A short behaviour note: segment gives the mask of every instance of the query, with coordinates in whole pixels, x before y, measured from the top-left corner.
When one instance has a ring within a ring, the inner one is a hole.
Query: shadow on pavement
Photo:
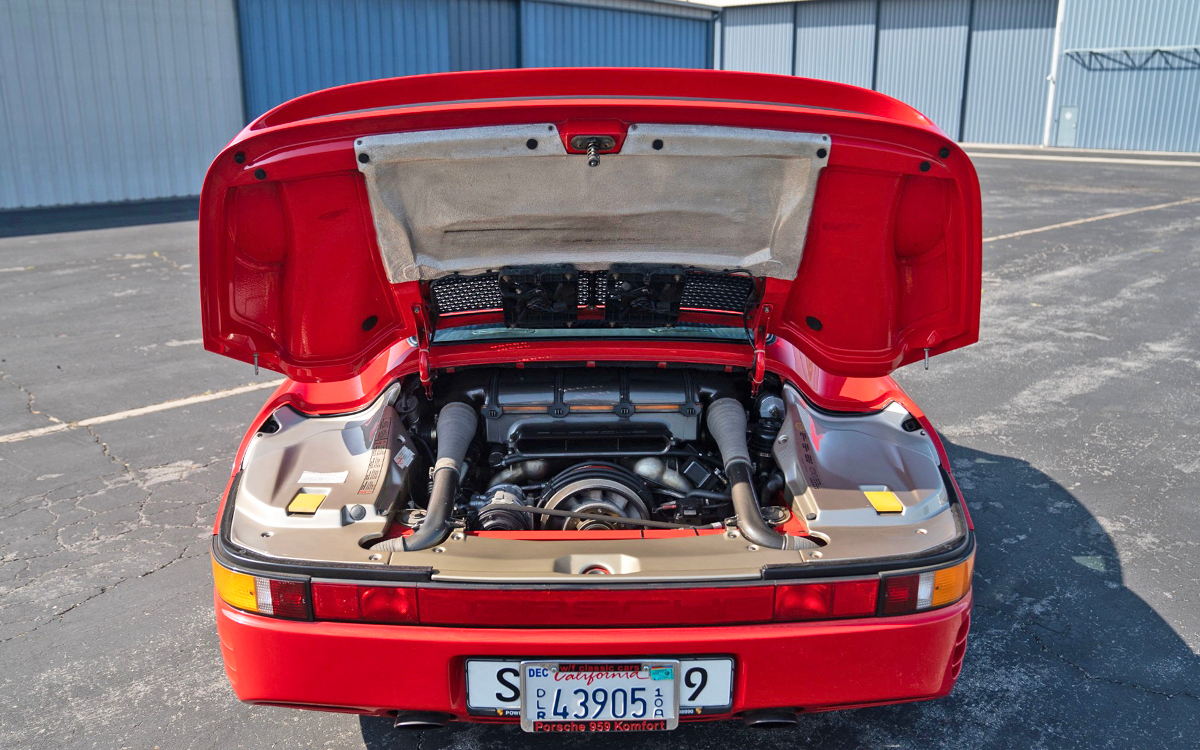
[[[0,211],[0,237],[13,237],[88,230],[197,220],[199,213],[199,197],[173,199]]]
[[[746,730],[738,721],[684,726],[670,734],[562,736],[524,736],[516,726],[456,725],[440,730],[406,733],[393,730],[389,719],[362,717],[361,730],[367,748],[561,748],[795,748],[1068,747],[1196,747],[1200,724],[1200,659],[1163,619],[1124,584],[1115,546],[1105,529],[1069,491],[1023,460],[946,444],[951,461],[971,511],[978,536],[972,633],[963,672],[953,694],[939,701],[802,716],[798,728],[782,730]]]

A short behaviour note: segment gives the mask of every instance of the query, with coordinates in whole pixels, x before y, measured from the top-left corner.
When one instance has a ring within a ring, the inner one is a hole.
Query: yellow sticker
[[[903,513],[904,506],[894,493],[890,491],[863,491],[868,500],[877,513]]]
[[[304,493],[302,492],[297,494],[289,504],[286,511],[290,514],[306,514],[311,515],[315,513],[325,498],[326,494],[310,493]]]

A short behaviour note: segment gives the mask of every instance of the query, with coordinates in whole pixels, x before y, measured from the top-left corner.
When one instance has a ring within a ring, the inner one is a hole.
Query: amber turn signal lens
[[[973,572],[973,555],[967,560],[960,564],[933,572],[933,589],[931,599],[931,607],[940,607],[957,601],[963,597],[969,589]]]
[[[214,580],[218,594],[225,602],[236,608],[251,611],[257,611],[257,602],[254,577],[226,569],[220,565],[213,559],[212,564]]]

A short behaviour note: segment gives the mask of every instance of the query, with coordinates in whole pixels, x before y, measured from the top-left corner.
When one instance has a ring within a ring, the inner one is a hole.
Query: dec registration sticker
[[[679,662],[675,660],[586,662],[522,662],[520,666],[521,688],[521,729],[532,732],[593,732],[658,731],[674,729],[678,725],[679,683]]]

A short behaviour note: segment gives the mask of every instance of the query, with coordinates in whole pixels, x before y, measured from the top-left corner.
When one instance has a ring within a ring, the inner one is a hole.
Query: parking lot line
[[[1144,207],[1119,211],[1092,217],[1080,219],[1024,230],[984,238],[981,242],[986,243],[1044,232],[1056,229],[1063,228],[1145,212],[1194,203],[1200,201],[1200,197],[1192,197],[1181,200]]]
[[[0,435],[0,444],[12,443],[76,428],[83,428],[122,420],[158,412],[221,399],[255,391],[276,387],[284,382],[283,378],[192,396],[168,401],[81,420],[74,422],[60,422],[40,428]]]
[[[977,152],[968,150],[968,154],[972,159],[979,158],[1070,162],[1121,164],[1156,166],[1169,166],[1200,167],[1200,161],[1131,158],[1080,156],[1067,156],[1032,154],[999,153]]]
[[[284,379],[276,379],[198,395],[85,419],[75,422],[59,422],[39,428],[0,435],[0,444],[14,443],[75,428],[84,428],[205,402],[216,400],[264,389],[277,387]],[[986,243],[1023,236],[1156,210],[1199,202],[1200,196],[1150,206],[1125,210],[984,238],[982,242]]]

